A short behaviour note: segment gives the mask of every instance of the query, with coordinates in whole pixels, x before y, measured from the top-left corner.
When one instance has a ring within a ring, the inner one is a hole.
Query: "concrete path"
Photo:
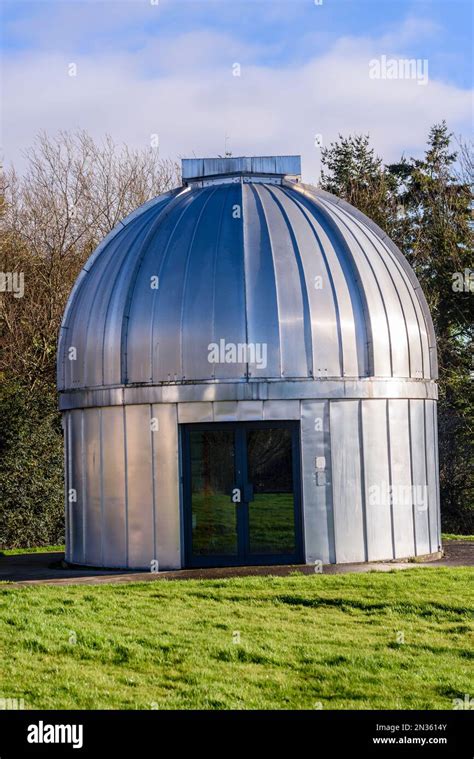
[[[286,576],[294,572],[305,574],[314,574],[316,568],[312,565],[297,565],[245,567],[232,567],[170,571],[155,573],[141,571],[103,570],[80,567],[72,567],[64,565],[64,553],[45,553],[41,554],[23,554],[11,556],[0,555],[0,582],[7,582],[16,585],[52,584],[57,585],[83,584],[90,585],[108,583],[121,583],[178,579],[217,579],[229,577],[256,576]],[[423,562],[382,562],[351,564],[324,565],[322,574],[357,573],[376,571],[390,571],[394,569],[409,569],[415,567],[449,567],[474,566],[474,541],[444,541],[444,557]]]

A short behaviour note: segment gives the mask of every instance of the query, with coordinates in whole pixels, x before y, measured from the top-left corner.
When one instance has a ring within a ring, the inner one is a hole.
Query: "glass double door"
[[[183,477],[186,565],[197,567],[255,564],[294,563],[302,561],[301,522],[299,488],[299,457],[298,424],[290,422],[245,422],[183,425]]]

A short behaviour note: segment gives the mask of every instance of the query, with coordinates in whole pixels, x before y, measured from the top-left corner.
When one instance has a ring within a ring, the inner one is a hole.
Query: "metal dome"
[[[198,181],[145,204],[117,227],[87,261],[70,298],[62,326],[58,362],[59,390],[141,384],[324,378],[436,378],[436,362],[432,324],[420,287],[404,258],[383,232],[354,208],[327,193],[287,180],[278,185],[263,181],[207,184]],[[252,356],[242,354],[243,362],[209,362],[209,344],[266,345],[266,361],[252,361]],[[70,347],[76,348],[75,360],[67,360]]]
[[[61,327],[58,351],[58,384],[64,429],[66,476],[66,560],[91,566],[171,569],[196,566],[273,563],[374,561],[432,554],[441,550],[436,415],[436,349],[432,322],[420,286],[401,252],[377,226],[353,207],[331,195],[301,183],[299,156],[183,160],[183,186],[142,206],[112,231],[86,263],[71,293]]]

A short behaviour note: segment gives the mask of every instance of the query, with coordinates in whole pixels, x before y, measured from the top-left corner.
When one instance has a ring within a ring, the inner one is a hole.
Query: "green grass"
[[[315,709],[319,701],[325,709],[452,709],[452,699],[472,692],[472,589],[473,569],[415,568],[384,573],[239,578],[222,580],[162,581],[121,585],[0,587],[0,661],[1,697],[24,699],[26,708],[223,709]],[[240,634],[240,644],[232,641],[237,630]]]
[[[474,535],[463,535],[448,533],[442,533],[442,540],[457,540],[474,541]]]
[[[0,556],[3,555],[8,556],[13,555],[32,554],[39,553],[60,552],[64,552],[65,549],[65,545],[47,545],[49,546],[30,547],[24,548],[2,549],[0,551]]]
[[[249,506],[249,530],[250,552],[256,554],[290,554],[295,552],[294,535],[294,501],[292,493],[256,493]],[[193,526],[192,542],[194,555],[226,554],[232,555],[237,553],[237,511],[239,507],[232,503],[229,495],[214,492],[206,493],[199,492],[192,495]]]

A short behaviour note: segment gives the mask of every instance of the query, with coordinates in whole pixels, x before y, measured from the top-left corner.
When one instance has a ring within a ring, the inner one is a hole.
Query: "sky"
[[[372,145],[385,162],[422,154],[430,127],[445,118],[452,133],[469,137],[473,126],[473,0],[144,0],[3,0],[1,141],[5,163],[24,171],[24,153],[41,129],[52,136],[60,130],[86,129],[99,141],[108,133],[118,142],[142,149],[157,144],[162,158],[222,155],[226,149],[237,155],[302,154],[303,180],[318,181],[321,149],[342,135],[369,133]],[[404,67],[404,60],[414,60],[413,69]]]

